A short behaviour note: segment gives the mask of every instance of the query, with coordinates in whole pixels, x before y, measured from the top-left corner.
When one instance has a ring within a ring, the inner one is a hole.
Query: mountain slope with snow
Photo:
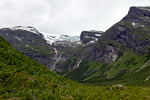
[[[67,44],[65,45],[70,44],[70,46],[73,44],[81,44],[80,40],[80,36],[71,36],[60,34],[62,35],[58,34],[53,34],[43,33],[41,34],[45,37],[44,38],[47,42],[48,43],[51,45],[63,44]]]
[[[30,32],[37,34],[39,34],[39,31],[33,27],[31,26],[14,26],[16,27],[4,28],[1,29],[6,29],[6,30],[8,29],[13,30],[17,30],[15,31],[19,30],[22,30]]]
[[[29,26],[14,26],[16,27],[4,28],[0,29],[0,36],[1,36],[10,43],[11,43],[11,45],[24,54],[33,59],[48,67],[50,69],[57,72],[65,73],[68,71],[78,67],[82,60],[81,61],[81,57],[83,60],[83,53],[82,55],[83,49],[82,44],[82,40],[80,40],[80,36],[73,36],[54,34],[45,33],[39,32],[36,28]],[[86,35],[85,35],[81,37],[86,37]]]

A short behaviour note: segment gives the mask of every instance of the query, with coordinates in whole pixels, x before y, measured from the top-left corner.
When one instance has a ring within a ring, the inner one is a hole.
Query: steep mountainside
[[[41,33],[37,30],[34,28],[29,26],[25,27],[21,26],[15,26],[17,27],[8,28],[4,28],[0,29],[0,36],[1,36],[5,39],[15,48],[24,54],[33,59],[48,67],[50,69],[61,74],[64,74],[73,69],[77,68],[82,61],[84,57],[86,54],[81,53],[83,52],[85,47],[82,46],[82,41],[80,41],[80,37],[78,36],[59,35],[49,34],[45,33]],[[85,42],[86,38],[85,37],[93,38],[93,36],[96,36],[94,34],[98,34],[97,33],[93,33],[93,35],[92,37],[92,32],[89,31],[88,34],[86,34],[82,35],[82,39],[83,37]],[[98,40],[98,37],[101,35],[94,37],[97,40],[93,40],[95,41],[91,43],[92,40],[88,40],[87,44],[92,44]]]
[[[0,29],[0,36],[2,37],[10,43],[11,43],[11,45],[24,54],[31,58],[32,58],[37,61],[40,62],[40,63],[45,65],[49,68],[50,68],[52,64],[51,62],[55,61],[51,58],[55,55],[55,52],[52,45],[49,45],[45,39],[43,39],[43,35],[36,30],[35,28],[31,27],[24,27],[18,26],[16,27],[10,28],[6,28]]]
[[[68,77],[68,78],[83,82],[101,82],[102,85],[104,81],[108,81],[108,83],[111,83],[111,81],[120,79],[120,81],[114,81],[116,82],[125,84],[131,81],[132,79],[139,83],[140,84],[144,84],[146,79],[149,80],[150,73],[146,72],[145,74],[143,70],[149,69],[150,49],[150,7],[131,7],[129,13],[120,21],[114,25],[104,33],[94,46],[91,52],[81,64],[78,68],[73,71],[72,71],[65,76]],[[141,76],[138,76],[139,72]]]
[[[85,86],[76,83],[62,77],[49,70],[44,66],[23,55],[10,46],[7,42],[0,37],[0,100],[98,100],[103,99],[101,100],[115,99],[113,100],[120,99],[125,99],[134,100],[134,99],[138,100],[142,100],[149,99],[150,92],[149,88],[134,87],[130,87],[119,85],[112,86],[107,87],[103,87]]]
[[[110,62],[114,62],[119,56],[119,50],[121,50],[121,45],[123,49],[129,49],[135,52],[140,53],[147,53],[148,51],[149,46],[150,42],[150,7],[131,7],[129,12],[127,16],[124,17],[121,21],[114,25],[104,33],[104,34],[99,40],[96,47],[94,48],[92,58],[96,59],[98,61]]]

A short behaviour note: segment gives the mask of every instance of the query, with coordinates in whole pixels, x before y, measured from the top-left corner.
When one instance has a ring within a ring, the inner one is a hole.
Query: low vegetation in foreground
[[[55,73],[50,71],[44,66],[23,55],[10,46],[4,39],[0,38],[0,100],[146,100],[150,99],[150,88],[148,87],[134,87],[121,85],[105,86],[92,86],[79,84],[75,82],[69,80],[56,74]]]

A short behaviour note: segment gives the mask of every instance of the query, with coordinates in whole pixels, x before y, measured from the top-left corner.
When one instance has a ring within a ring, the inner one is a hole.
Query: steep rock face
[[[133,50],[134,51],[138,53],[147,53],[148,51],[149,46],[150,42],[150,7],[131,7],[129,12],[121,21],[114,25],[103,34],[96,44],[97,45],[93,48],[93,52],[91,58],[101,62],[103,62],[103,61],[107,63],[110,62],[114,62],[117,58],[119,55],[119,51],[122,49],[126,50],[127,49]],[[108,46],[110,46],[111,44],[111,48],[114,48],[114,50],[108,50]],[[112,55],[110,56],[105,56],[107,55]],[[112,56],[114,57],[111,57]],[[111,58],[113,59],[110,59]]]
[[[94,57],[96,58],[92,58],[97,60],[95,61],[105,62],[106,63],[110,63],[116,61],[116,60],[118,56],[117,52],[115,51],[117,51],[115,47],[111,45],[104,45],[106,46],[101,46],[101,48],[96,48],[92,49],[96,52],[93,53],[95,54]]]
[[[86,45],[90,44],[91,43],[95,43],[102,34],[104,32],[100,31],[97,31],[93,30],[91,31],[83,31],[80,36],[80,38],[83,44]]]

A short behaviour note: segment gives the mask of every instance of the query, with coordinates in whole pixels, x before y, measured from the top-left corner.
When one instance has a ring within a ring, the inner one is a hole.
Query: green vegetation
[[[61,66],[65,69],[63,69],[63,72],[57,72],[57,74],[64,76],[64,74],[65,74],[70,71],[71,67],[69,70],[68,66],[75,66],[77,59],[77,57],[70,57],[70,58],[65,61],[66,62],[58,63],[62,65]]]
[[[134,53],[131,51],[126,51],[123,55],[118,58],[117,61],[110,64],[106,64],[93,61],[83,61],[78,68],[66,74],[66,77],[72,79],[76,81],[90,84],[103,85],[107,85],[120,84],[129,85],[146,86],[150,86],[148,80],[146,81],[145,82],[146,78],[150,76],[150,74],[148,71],[150,66],[150,62],[146,55],[145,55]],[[146,69],[148,70],[145,70]]]
[[[139,87],[121,86],[118,85],[114,86],[92,86],[82,85],[75,82],[69,80],[54,73],[50,71],[44,66],[23,55],[10,46],[7,42],[0,38],[0,100],[53,100],[145,100],[150,99],[150,88]],[[96,62],[91,62],[87,64],[90,66],[89,69],[97,69],[97,65],[104,66],[103,64],[100,64]]]
[[[129,51],[127,52],[115,62],[110,65],[111,66],[113,67],[111,69],[108,73],[108,78],[110,78],[114,76],[120,76],[125,73],[127,72],[131,72],[138,68],[139,67],[141,67],[146,61],[147,60],[146,57],[145,57],[141,55],[137,55],[136,53],[131,53],[133,52]]]
[[[93,61],[90,62],[86,61],[82,61],[82,62],[79,67],[79,68],[76,69],[68,73],[67,73],[65,77],[69,78],[73,80],[79,81],[79,82],[83,80],[88,77],[92,76],[92,74],[94,74],[100,67],[100,66],[104,65],[103,64]]]

